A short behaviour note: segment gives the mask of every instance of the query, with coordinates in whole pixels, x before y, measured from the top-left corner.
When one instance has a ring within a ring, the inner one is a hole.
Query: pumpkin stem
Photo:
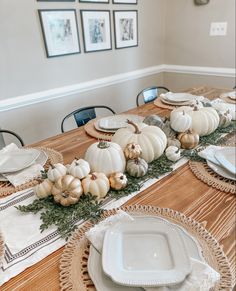
[[[185,111],[183,109],[183,115],[185,115]]]
[[[97,177],[93,172],[91,175],[91,180],[96,180],[97,178]]]
[[[141,132],[138,127],[137,124],[136,124],[132,121],[128,119],[127,118],[127,123],[131,125],[135,128],[135,132],[133,133],[137,134],[141,134]]]
[[[134,160],[134,163],[137,165],[139,165],[139,158],[138,158]]]
[[[96,146],[101,149],[105,149],[110,147],[110,144],[108,142],[104,141],[99,141],[98,145]]]
[[[123,180],[124,178],[123,174],[121,177],[120,175],[120,180]]]
[[[50,161],[49,164],[53,170],[54,168],[55,170],[55,167]]]
[[[194,107],[193,111],[198,111],[199,110],[197,106],[195,104]]]
[[[175,152],[176,154],[179,153],[180,149],[178,148]]]

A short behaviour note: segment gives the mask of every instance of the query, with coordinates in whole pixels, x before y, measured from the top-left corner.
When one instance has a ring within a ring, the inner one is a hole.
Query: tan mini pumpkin
[[[126,170],[130,176],[136,177],[140,177],[144,176],[147,172],[148,168],[148,164],[147,163],[144,159],[138,158],[137,159],[129,160],[128,160],[126,168]]]
[[[90,172],[90,167],[88,162],[82,159],[78,159],[76,157],[68,168],[68,173],[73,176],[77,178],[82,179],[86,177]]]
[[[142,150],[140,146],[141,145],[139,145],[135,143],[130,143],[128,144],[127,144],[124,150],[124,152],[126,159],[134,159],[138,158],[142,154]]]
[[[190,130],[184,133],[180,133],[178,136],[178,138],[181,144],[181,148],[186,149],[192,149],[196,147],[198,145],[199,141],[199,135],[196,133]]]
[[[51,189],[52,191],[53,184],[49,179],[45,179],[44,181],[43,179],[43,182],[37,185],[33,188],[35,194],[36,194],[38,198],[45,198],[49,196],[50,194],[51,196]]]
[[[128,181],[126,175],[122,173],[114,173],[110,175],[109,179],[111,188],[117,190],[119,190],[124,189],[127,185]]]
[[[55,202],[59,203],[64,206],[68,206],[74,204],[78,202],[80,197],[83,193],[83,188],[82,188],[80,180],[76,178],[71,175],[65,175],[57,180],[52,188],[52,194],[54,197]]]
[[[110,188],[110,184],[109,180],[105,174],[103,173],[99,173],[93,172],[93,173],[89,175],[84,179],[82,181],[82,186],[84,190],[84,193],[87,194],[89,193],[97,197],[97,200],[100,200],[106,196]]]

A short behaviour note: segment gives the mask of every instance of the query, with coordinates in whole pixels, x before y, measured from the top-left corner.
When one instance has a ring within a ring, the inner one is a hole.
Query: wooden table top
[[[235,195],[225,193],[210,187],[206,184],[196,178],[186,164],[170,175],[161,180],[128,201],[127,205],[136,204],[148,205],[169,208],[179,211],[201,223],[220,243],[223,247],[224,251],[228,258],[230,263],[233,276],[236,270],[236,241],[235,216],[236,202]],[[49,290],[47,291],[59,290],[59,262],[63,249],[61,248],[44,259],[16,276],[0,287],[0,290],[8,291],[17,290]],[[84,152],[91,143],[95,142],[95,139],[87,135],[82,127],[69,132],[53,137],[35,144],[32,146],[42,146],[52,148],[62,153],[64,158],[65,164],[71,162],[75,156],[83,157]],[[156,107],[153,103],[150,103],[128,111],[128,113],[137,114],[143,116],[154,114],[159,114],[163,116],[169,115],[170,111]],[[203,95],[210,98],[217,98],[222,92],[226,92],[229,90],[201,87],[185,91],[199,95]]]

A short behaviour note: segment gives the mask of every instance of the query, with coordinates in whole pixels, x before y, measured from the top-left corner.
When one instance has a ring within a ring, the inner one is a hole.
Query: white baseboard
[[[6,99],[0,101],[0,112],[10,110],[21,107],[43,102],[68,96],[109,86],[140,78],[165,72],[190,74],[205,75],[217,76],[226,77],[235,77],[235,69],[227,68],[202,67],[192,66],[183,66],[171,65],[163,64],[129,72],[110,76],[109,77],[97,79],[86,82],[76,84],[40,92],[19,96]]]

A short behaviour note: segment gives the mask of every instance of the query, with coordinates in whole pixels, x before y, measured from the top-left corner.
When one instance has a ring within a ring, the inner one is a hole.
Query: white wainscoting
[[[206,75],[226,77],[235,77],[235,69],[231,68],[202,67],[194,66],[183,66],[175,65],[164,64],[146,68],[125,73],[110,76],[85,82],[72,85],[49,90],[34,93],[10,98],[6,99],[0,101],[0,112],[11,110],[17,108],[34,104],[68,96],[88,91],[121,83],[140,78],[165,72],[180,73],[189,74]]]

